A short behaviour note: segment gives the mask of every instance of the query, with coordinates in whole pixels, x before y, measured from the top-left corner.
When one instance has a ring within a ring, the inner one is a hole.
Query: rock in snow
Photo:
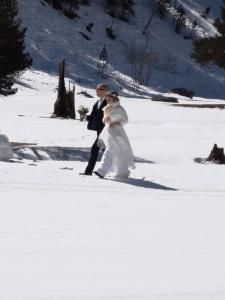
[[[0,161],[6,161],[12,158],[13,157],[13,153],[8,139],[6,135],[4,135],[0,134]]]

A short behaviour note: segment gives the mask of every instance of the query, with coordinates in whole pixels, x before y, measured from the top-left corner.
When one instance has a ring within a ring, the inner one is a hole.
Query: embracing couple
[[[117,92],[109,91],[107,84],[99,84],[96,89],[96,93],[99,99],[94,105],[91,114],[87,118],[88,123],[87,127],[89,130],[93,130],[97,132],[97,137],[91,149],[91,153],[89,161],[84,173],[80,173],[83,175],[90,175],[94,174],[103,179],[108,173],[112,172],[116,173],[115,177],[120,178],[128,178],[130,174],[129,168],[134,168],[134,155],[127,135],[123,127],[128,121],[127,113],[120,103]],[[104,152],[101,161],[97,170],[93,171],[94,170],[100,148],[104,150]]]

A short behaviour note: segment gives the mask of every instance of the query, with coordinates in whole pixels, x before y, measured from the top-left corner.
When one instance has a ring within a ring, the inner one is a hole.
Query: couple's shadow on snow
[[[68,147],[46,146],[38,146],[34,144],[18,143],[10,143],[15,156],[19,159],[25,159],[37,161],[47,160],[64,161],[75,161],[88,162],[90,155],[90,147]],[[154,164],[154,162],[140,157],[135,157],[135,163],[141,163]],[[100,153],[98,161],[101,159],[102,153]]]
[[[140,187],[148,189],[164,190],[167,191],[178,191],[178,190],[173,188],[162,185],[160,185],[160,184],[145,180],[143,177],[143,179],[131,178],[124,179],[122,178],[117,178],[115,179],[107,179],[109,180],[117,182],[119,182],[130,185],[138,187]]]
[[[51,160],[60,161],[75,161],[88,162],[90,155],[90,148],[82,147],[78,148],[74,147],[68,147],[46,146],[38,146],[34,144],[18,143],[11,143],[11,144],[15,157],[21,160],[25,159],[35,161]],[[119,182],[133,186],[140,187],[148,189],[152,189],[170,191],[178,191],[175,189],[149,181],[142,179],[133,178],[123,179],[106,179]],[[137,163],[150,164],[154,164],[154,162],[145,158],[141,158],[136,156],[134,161]],[[102,159],[100,155],[98,160]]]

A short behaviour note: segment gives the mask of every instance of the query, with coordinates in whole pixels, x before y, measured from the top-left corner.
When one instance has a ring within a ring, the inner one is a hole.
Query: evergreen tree
[[[190,34],[184,36],[184,39],[193,39],[195,36],[197,30],[198,22],[197,20],[193,20],[195,21],[190,21],[191,23],[190,30]]]
[[[105,5],[105,9],[108,14],[114,18],[118,17],[117,16],[117,12],[119,4],[119,1],[117,0],[106,0],[104,1]]]
[[[45,2],[46,2],[55,9],[57,10],[61,10],[64,14],[67,17],[71,19],[75,18],[75,17],[79,18],[78,13],[77,15],[76,10],[78,10],[80,5],[89,5],[89,0],[45,0]]]
[[[221,8],[221,18],[216,20],[214,24],[217,29],[219,33],[219,35],[212,37],[205,38],[194,41],[193,45],[194,47],[194,52],[192,56],[192,57],[196,59],[196,61],[202,64],[206,64],[210,62],[215,62],[218,66],[224,68],[225,70],[225,0],[223,0],[224,4]]]
[[[57,1],[61,4],[69,4],[71,8],[76,9],[80,8],[79,7],[79,5],[89,5],[89,1],[87,0],[59,0]]]
[[[201,16],[206,19],[208,18],[211,10],[211,7],[207,7],[203,12]]]
[[[32,59],[27,51],[25,53],[25,48],[24,41],[26,29],[21,27],[21,21],[17,17],[18,12],[17,5],[17,0],[1,0],[0,5],[0,94],[6,95],[15,93],[16,89],[12,89],[14,77],[18,75],[32,64]]]
[[[169,8],[171,4],[171,0],[158,0],[157,3],[158,9],[158,13],[161,19],[164,19],[168,8]]]
[[[133,8],[134,2],[131,0],[121,0],[121,17],[119,17],[123,20],[128,21],[130,15],[134,15],[134,12]]]
[[[45,2],[46,2],[54,8],[58,10],[62,10],[61,0],[45,0]]]
[[[190,37],[192,38],[196,31],[196,29],[198,25],[198,24],[197,20],[195,20],[192,22],[191,31]]]
[[[176,19],[177,5],[177,0],[174,0],[173,6],[174,10],[173,19],[173,24],[175,24]]]
[[[134,12],[133,7],[134,3],[133,0],[104,0],[104,4],[106,12],[111,16],[114,18],[119,18],[125,21],[128,21],[130,16],[130,15],[134,15]]]
[[[177,7],[175,21],[175,31],[178,35],[180,33],[181,29],[184,25],[186,21],[186,17],[185,14],[186,14],[184,9],[181,5]]]
[[[105,45],[104,46],[100,53],[99,57],[99,61],[97,65],[98,70],[101,75],[101,78],[105,78],[104,77],[106,73],[108,62],[108,55]]]

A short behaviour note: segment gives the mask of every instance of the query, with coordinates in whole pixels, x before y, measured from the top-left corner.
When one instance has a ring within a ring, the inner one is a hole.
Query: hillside
[[[79,10],[80,19],[69,20],[60,12],[53,9],[42,1],[24,0],[19,0],[20,13],[24,23],[28,27],[27,38],[27,46],[34,59],[33,69],[55,74],[58,69],[58,62],[64,57],[68,64],[68,76],[81,86],[93,88],[100,79],[96,68],[100,52],[105,44],[107,49],[111,66],[111,72],[108,80],[125,89],[131,90],[130,82],[131,68],[127,59],[127,49],[142,47],[146,39],[142,32],[151,12],[149,1],[143,0],[136,1],[135,10],[135,16],[131,18],[129,23],[117,19],[113,26],[114,32],[118,37],[114,40],[109,39],[106,34],[105,28],[111,26],[112,18],[104,12],[100,1],[91,1],[89,6],[81,6]],[[156,16],[151,24],[149,32],[149,47],[156,56],[149,66],[150,78],[148,85],[154,90],[162,92],[169,92],[172,88],[183,87],[193,90],[197,96],[216,98],[224,98],[225,71],[213,66],[204,68],[191,59],[192,47],[192,41],[183,38],[189,31],[188,26],[181,35],[175,34],[169,18],[162,20]],[[222,0],[212,1],[208,0],[184,1],[177,1],[184,6],[189,21],[198,20],[197,36],[217,34],[212,24],[214,19],[219,16]],[[210,17],[206,20],[201,17],[202,12],[207,6],[211,7]],[[92,21],[94,25],[92,32],[87,32],[86,25]],[[119,84],[110,78],[113,73],[119,80]],[[84,33],[89,36],[90,40],[85,39],[79,32]],[[128,48],[124,47],[125,42]]]

